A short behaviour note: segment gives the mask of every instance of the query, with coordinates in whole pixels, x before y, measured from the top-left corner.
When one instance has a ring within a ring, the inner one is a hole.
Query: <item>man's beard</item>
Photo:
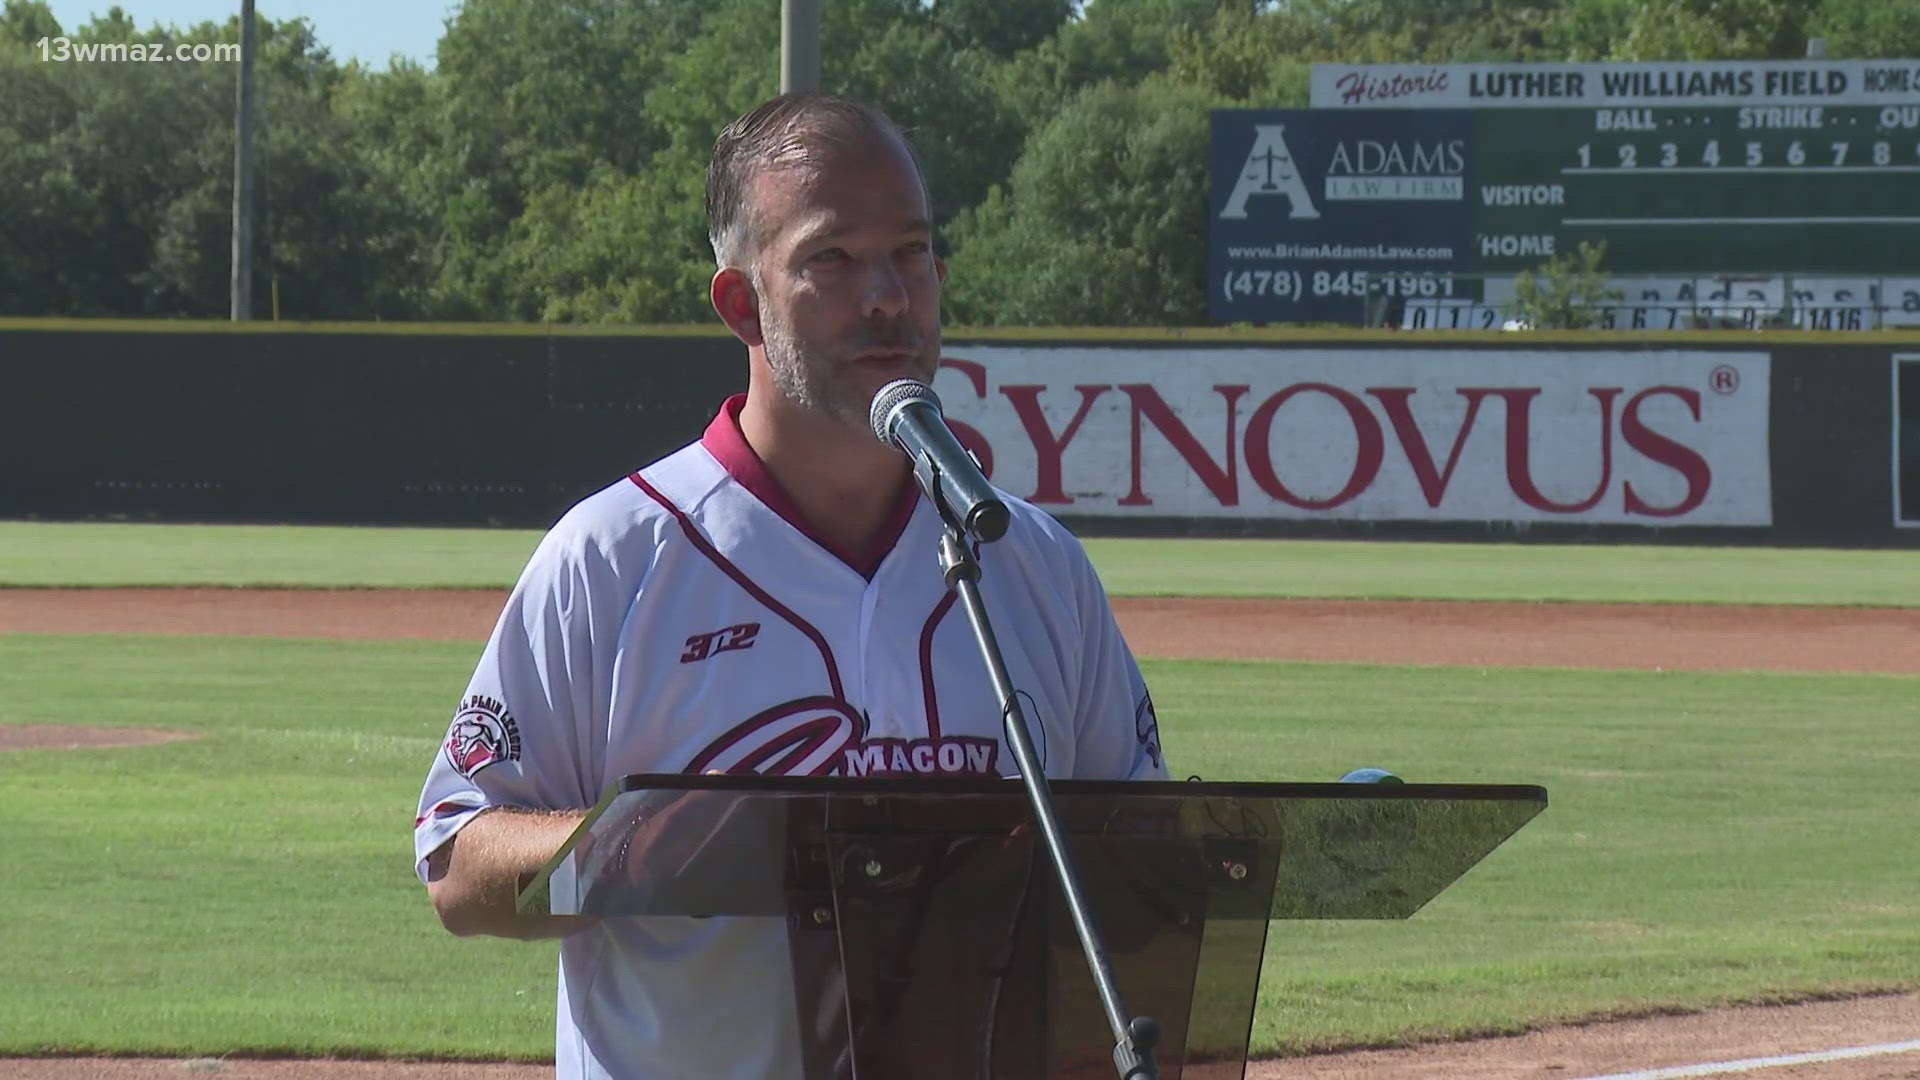
[[[867,430],[871,391],[857,384],[858,374],[851,357],[869,349],[897,349],[919,353],[919,334],[909,325],[870,328],[849,344],[841,360],[803,343],[781,319],[764,319],[762,329],[765,355],[776,389],[792,403],[821,414],[833,420]],[[928,382],[932,376],[931,365],[922,362],[908,375]]]

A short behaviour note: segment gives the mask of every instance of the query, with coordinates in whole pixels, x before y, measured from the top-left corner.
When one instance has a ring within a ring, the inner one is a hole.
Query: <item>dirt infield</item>
[[[1659,670],[1743,670],[1920,673],[1920,609],[1404,601],[1294,601],[1188,598],[1115,598],[1114,608],[1134,651],[1146,656],[1484,666],[1550,666]],[[479,640],[487,636],[500,609],[502,594],[485,590],[0,589],[0,632],[264,635],[359,639]]]
[[[1146,656],[1485,666],[1546,666],[1655,670],[1746,670],[1920,674],[1920,611],[1900,609],[1414,602],[1279,601],[1121,598],[1114,610],[1136,652]],[[1555,1028],[1518,1037],[1255,1063],[1248,1071],[1253,1080],[1341,1080],[1585,1078],[1920,1041],[1920,995],[1908,994]],[[481,640],[499,611],[501,594],[489,591],[263,590],[11,590],[0,590],[0,632],[253,635],[362,639]],[[550,1066],[387,1062],[98,1059],[0,1059],[0,1080],[175,1080],[201,1076],[235,1080],[528,1080],[553,1074]],[[1920,1049],[1817,1062],[1775,1063],[1738,1072],[1767,1080],[1920,1080]],[[0,751],[26,746],[81,749],[170,733],[0,724]]]
[[[1674,1070],[1663,1075],[1709,1076],[1704,1065],[1784,1058],[1780,1063],[1739,1070],[1738,1074],[1761,1080],[1915,1080],[1920,1077],[1920,1050],[1888,1051],[1890,1047],[1920,1039],[1920,994],[1829,1002],[1719,1010],[1699,1014],[1546,1029],[1517,1037],[1253,1062],[1247,1070],[1247,1080],[1583,1080],[1632,1073],[1645,1080],[1647,1070]],[[289,1080],[540,1080],[554,1075],[551,1065],[337,1061],[70,1059],[0,1059],[2,1080]],[[1793,1057],[1824,1056],[1846,1049],[1879,1050],[1869,1055],[1793,1064]]]

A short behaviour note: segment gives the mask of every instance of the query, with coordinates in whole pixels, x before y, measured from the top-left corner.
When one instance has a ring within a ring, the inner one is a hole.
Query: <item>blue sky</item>
[[[318,38],[341,63],[357,58],[370,67],[384,70],[391,54],[398,52],[431,67],[446,17],[458,6],[458,0],[254,0],[257,13],[276,21],[304,16],[315,26]],[[240,0],[117,0],[119,5],[141,29],[156,23],[186,26],[205,21],[224,21],[240,11]],[[47,0],[63,28],[71,30],[116,5],[113,0]]]

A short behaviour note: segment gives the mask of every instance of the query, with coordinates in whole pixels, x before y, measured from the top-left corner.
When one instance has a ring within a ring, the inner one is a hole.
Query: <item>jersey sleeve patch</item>
[[[475,694],[470,696],[456,714],[450,726],[444,748],[448,761],[459,774],[470,781],[482,770],[504,761],[518,761],[521,757],[521,738],[516,721],[502,703],[484,695]]]

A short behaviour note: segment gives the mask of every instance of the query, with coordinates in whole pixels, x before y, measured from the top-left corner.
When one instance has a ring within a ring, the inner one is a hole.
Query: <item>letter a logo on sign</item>
[[[1280,195],[1288,198],[1291,208],[1290,217],[1296,219],[1316,219],[1320,216],[1296,167],[1291,153],[1282,136],[1284,125],[1255,125],[1256,134],[1248,156],[1225,208],[1219,215],[1222,219],[1243,219],[1247,217],[1246,205],[1249,198],[1256,195]]]

